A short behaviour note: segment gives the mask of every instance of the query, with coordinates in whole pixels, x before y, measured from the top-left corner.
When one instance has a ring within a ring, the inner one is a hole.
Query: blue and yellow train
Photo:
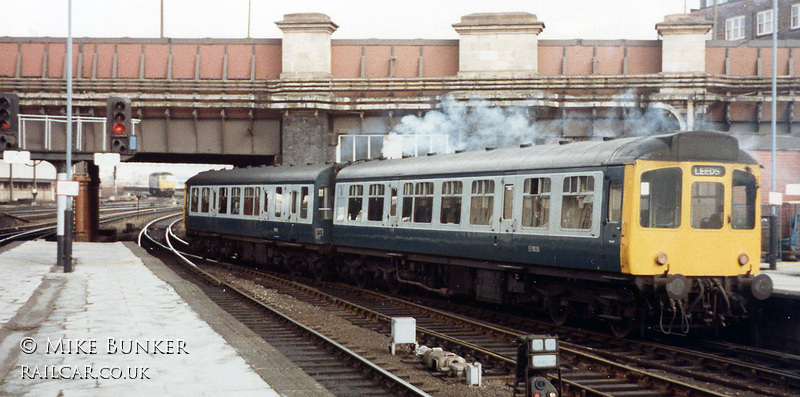
[[[362,286],[376,282],[395,290],[407,284],[449,295],[463,295],[484,301],[542,308],[559,324],[573,316],[605,319],[619,336],[649,325],[664,332],[687,332],[694,327],[707,328],[725,325],[728,320],[745,317],[752,302],[771,296],[771,279],[759,274],[760,250],[759,165],[740,148],[735,137],[715,132],[694,131],[642,137],[523,147],[390,160],[377,160],[340,165],[276,166],[202,172],[186,182],[185,226],[188,238],[206,255],[235,256],[264,265],[306,272],[320,278],[332,275],[347,278]]]

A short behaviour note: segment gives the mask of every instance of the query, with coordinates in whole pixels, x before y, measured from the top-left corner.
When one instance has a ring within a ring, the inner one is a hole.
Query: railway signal
[[[561,395],[560,387],[556,388],[548,378],[548,372],[557,371],[560,382],[561,376],[558,360],[559,349],[557,336],[545,335],[527,335],[518,338],[517,371],[515,385],[515,397],[517,388],[520,383],[524,385],[523,397],[557,397]]]
[[[13,149],[17,147],[19,129],[18,127],[19,99],[17,95],[12,93],[0,93],[0,150],[6,150]]]
[[[107,134],[110,140],[110,148],[112,152],[121,153],[127,153],[136,149],[135,138],[132,134],[133,133],[131,112],[131,102],[130,98],[122,97],[110,97],[107,101]]]

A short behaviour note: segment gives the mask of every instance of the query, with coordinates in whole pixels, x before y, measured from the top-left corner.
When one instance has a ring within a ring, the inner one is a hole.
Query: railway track
[[[57,225],[55,221],[51,221],[4,229],[0,229],[0,246],[4,245],[16,240],[41,238],[55,234]],[[181,211],[180,207],[169,206],[167,207],[158,207],[137,209],[115,210],[110,213],[100,215],[99,223],[104,224],[136,216],[149,215],[162,212],[177,211]]]
[[[183,277],[193,281],[217,304],[255,332],[301,368],[335,395],[344,396],[366,396],[385,395],[428,396],[436,390],[425,391],[376,364],[362,354],[311,328],[296,321],[289,316],[266,305],[251,293],[224,281],[204,271],[189,259],[178,254],[183,266],[174,266],[173,270]],[[160,244],[152,234],[153,224],[165,221],[170,215],[156,220],[142,230],[139,243],[158,247],[165,250],[172,250],[171,242],[167,241],[167,245]]]
[[[566,363],[563,374],[566,389],[569,394],[605,396],[642,396],[691,395],[700,396],[751,395],[794,396],[800,384],[800,357],[733,345],[714,344],[715,348],[692,349],[649,342],[620,339],[606,335],[533,322],[529,319],[497,313],[492,313],[492,319],[507,325],[498,326],[437,310],[370,291],[358,290],[342,284],[320,283],[311,288],[251,269],[227,266],[226,271],[260,282],[283,293],[302,296],[312,305],[331,305],[348,310],[350,322],[386,333],[392,317],[411,316],[417,318],[418,332],[423,342],[444,347],[463,356],[481,361],[490,374],[511,374],[516,365],[516,339],[527,333],[555,333],[561,337],[561,354]]]

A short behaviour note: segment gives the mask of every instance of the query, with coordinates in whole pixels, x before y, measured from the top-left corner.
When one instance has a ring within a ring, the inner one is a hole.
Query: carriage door
[[[501,201],[499,228],[497,231],[495,249],[496,247],[495,260],[509,261],[513,260],[513,236],[517,225],[515,213],[516,178],[515,176],[507,176],[502,179],[501,189],[499,193]]]
[[[288,221],[289,223],[288,240],[297,240],[297,224],[299,219],[301,202],[300,187],[298,186],[292,186],[287,188],[288,192],[288,201],[289,206],[288,213]]]
[[[602,257],[606,263],[619,263],[620,257],[620,249],[621,231],[623,180],[609,180],[606,190],[607,197],[606,198],[607,207],[606,214],[602,222]]]

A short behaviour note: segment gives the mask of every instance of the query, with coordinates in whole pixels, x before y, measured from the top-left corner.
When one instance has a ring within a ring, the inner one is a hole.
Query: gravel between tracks
[[[451,377],[432,376],[433,373],[427,370],[408,353],[399,353],[395,356],[390,355],[388,351],[390,336],[359,327],[331,312],[298,300],[294,297],[283,294],[250,281],[238,278],[223,270],[215,270],[215,275],[237,287],[250,292],[265,303],[292,318],[339,342],[391,371],[395,375],[405,379],[424,390],[437,390],[433,395],[445,397],[485,397],[511,394],[511,389],[507,384],[514,381],[510,377],[498,378],[483,378],[482,387],[472,387],[465,385],[464,380]]]

